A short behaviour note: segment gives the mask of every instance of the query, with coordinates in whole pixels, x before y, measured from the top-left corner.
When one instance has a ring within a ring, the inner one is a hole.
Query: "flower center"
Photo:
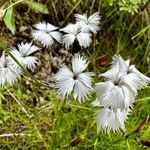
[[[7,68],[7,64],[6,59],[3,63],[3,68]]]
[[[119,82],[115,81],[117,82],[114,82],[114,85],[117,86],[119,85]]]
[[[78,77],[78,75],[76,74],[74,74],[73,78],[75,81]]]
[[[120,84],[120,79],[117,80],[113,82],[115,86],[119,86]]]

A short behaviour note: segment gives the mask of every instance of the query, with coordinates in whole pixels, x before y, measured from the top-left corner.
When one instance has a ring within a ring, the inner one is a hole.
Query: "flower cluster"
[[[59,67],[58,71],[54,76],[55,86],[57,90],[58,95],[62,100],[71,98],[68,96],[73,95],[73,99],[78,99],[79,103],[85,101],[91,93],[95,90],[97,98],[92,103],[93,106],[98,106],[103,107],[96,113],[96,121],[98,129],[101,128],[106,132],[108,132],[112,129],[114,132],[125,131],[125,125],[124,123],[135,101],[135,99],[138,93],[137,91],[147,85],[150,79],[136,69],[134,65],[130,65],[130,61],[128,60],[125,61],[121,56],[114,56],[112,60],[112,64],[110,70],[109,70],[99,76],[104,77],[105,82],[96,83],[94,90],[92,84],[94,73],[90,72],[86,72],[89,63],[87,59],[78,53],[76,53],[72,58],[71,66],[67,67],[64,63]],[[22,43],[17,45],[17,48],[14,47],[9,49],[9,55],[3,52],[0,58],[0,84],[1,86],[7,83],[12,84],[23,74],[23,66],[28,69],[29,70],[34,71],[38,63],[38,58],[32,54],[42,49],[31,43],[36,42],[41,44],[45,48],[51,48],[55,43],[64,45],[67,50],[71,49],[75,44],[79,44],[80,48],[85,48],[89,47],[92,41],[92,34],[96,34],[99,30],[100,21],[100,17],[98,11],[91,16],[89,18],[86,13],[82,15],[78,14],[75,14],[75,23],[70,23],[62,28],[57,27],[49,23],[43,22],[35,24],[31,34],[33,41],[29,43]],[[76,49],[73,53],[74,53],[80,50]],[[16,60],[13,58],[15,56]]]
[[[95,75],[91,72],[84,72],[88,65],[87,59],[86,59],[78,54],[74,54],[72,61],[72,65],[71,69],[65,65],[62,65],[59,69],[59,71],[55,74],[54,79],[56,83],[56,87],[58,90],[58,94],[61,99],[69,98],[68,97],[72,92],[74,99],[78,98],[79,102],[84,101],[87,96],[93,91],[92,84],[92,76]],[[82,47],[84,48],[89,47],[92,41],[91,37],[92,33],[96,34],[99,29],[100,19],[99,13],[97,12],[92,15],[93,16],[87,17],[87,14],[79,15],[81,14],[75,14],[75,24],[71,23],[70,23],[65,27],[58,30],[63,33],[62,38],[62,43],[65,47],[66,49],[70,49],[71,46],[77,41],[82,49]]]
[[[76,40],[78,41],[80,46],[82,47],[86,47],[90,46],[91,41],[91,32],[95,33],[99,30],[99,26],[100,20],[99,13],[97,12],[88,18],[86,14],[81,15],[76,13],[75,17],[76,23],[74,24],[69,24],[65,27],[60,29],[60,28],[53,25],[49,23],[43,22],[38,23],[34,25],[34,28],[31,34],[33,41],[39,42],[43,47],[48,48],[55,44],[56,42],[66,46],[65,47],[66,49],[70,49],[68,48],[73,45],[73,44]],[[32,44],[32,42],[28,43],[25,43],[21,42],[23,43],[17,45],[17,48],[13,47],[8,49],[10,50],[9,51],[13,57],[4,53],[2,55],[0,59],[0,75],[1,73],[0,85],[4,85],[6,83],[12,84],[13,83],[23,74],[23,71],[19,64],[32,71],[36,68],[36,66],[38,63],[38,58],[34,56],[32,56],[32,54],[40,50],[40,48]],[[87,65],[85,59],[84,61],[82,57],[78,56],[78,57],[73,59],[75,60],[72,63],[74,67],[77,61],[85,63],[85,67]],[[75,95],[81,98],[81,99],[87,95],[85,93],[79,94],[75,89],[74,91],[74,97],[76,96]],[[81,64],[82,71],[77,73],[80,74],[83,70],[84,72],[83,66]],[[81,86],[77,83],[75,87],[78,90],[77,86]],[[13,59],[14,56],[18,62],[17,62]],[[90,88],[92,87],[87,87],[88,91]],[[90,77],[91,75],[92,74],[87,75]],[[84,73],[81,77],[85,75],[86,76]],[[63,32],[64,34],[60,33]]]
[[[147,85],[150,80],[150,78],[147,77],[141,73],[136,69],[134,65],[130,65],[130,61],[128,60],[125,61],[121,56],[114,56],[112,60],[112,64],[111,69],[100,75],[105,78],[105,82],[96,83],[96,84],[95,88],[97,97],[95,101],[92,104],[95,106],[102,106],[103,108],[97,112],[96,120],[98,128],[103,128],[107,133],[112,128],[114,132],[122,130],[126,130],[125,129],[124,123],[127,118],[127,116],[133,106],[134,101],[135,103],[135,97],[138,95],[137,90],[141,89],[142,88],[146,85]]]
[[[0,85],[2,86],[6,83],[13,84],[23,73],[23,71],[17,63],[11,58],[13,57],[8,56],[4,51],[0,59],[0,74],[1,76],[0,81]],[[27,68],[32,71],[36,68],[36,64],[38,63],[37,58],[34,56],[32,56],[30,55],[39,50],[39,48],[31,43],[20,43],[22,44],[18,44],[18,49],[14,48],[10,48],[9,51],[17,60],[20,64],[26,68]]]
[[[99,13],[97,12],[90,16],[88,19],[87,14],[79,15],[81,14],[75,14],[75,20],[76,20],[75,24],[71,23],[69,23],[66,27],[60,28],[53,25],[49,23],[43,22],[38,23],[34,25],[35,29],[33,30],[31,34],[33,38],[34,41],[37,41],[47,48],[50,47],[56,42],[60,43],[64,45],[66,49],[70,49],[71,46],[77,41],[79,44],[81,48],[85,48],[89,47],[92,41],[91,37],[91,33],[92,33],[96,34],[99,29],[100,19]]]

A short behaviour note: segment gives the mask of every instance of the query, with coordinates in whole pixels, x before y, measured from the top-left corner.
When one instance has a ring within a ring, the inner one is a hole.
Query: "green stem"
[[[12,4],[5,9],[6,11],[8,9],[21,2],[25,0],[20,0]]]

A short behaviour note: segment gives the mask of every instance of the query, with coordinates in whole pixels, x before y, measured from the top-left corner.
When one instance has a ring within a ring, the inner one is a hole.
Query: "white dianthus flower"
[[[115,56],[112,61],[112,65],[111,69],[100,75],[106,78],[106,82],[101,82],[96,84],[96,88],[95,86],[97,96],[96,100],[92,103],[92,105],[97,106],[97,105],[106,107],[107,108],[111,107],[111,109],[115,110],[119,108],[119,109],[124,110],[122,109],[127,109],[132,106],[135,100],[135,98],[137,95],[137,90],[138,90],[144,87],[150,80],[150,79],[141,73],[132,65],[130,67],[129,62],[129,60],[125,61],[123,59],[121,56]]]
[[[37,65],[38,61],[37,57],[33,56],[30,55],[37,51],[41,49],[39,48],[31,43],[20,43],[22,44],[18,44],[18,50],[15,48],[11,48],[10,50],[12,51],[10,51],[12,54],[20,63],[21,64],[28,68],[28,69],[32,71],[36,68],[36,63]],[[15,65],[17,64],[15,63],[14,63]]]
[[[6,57],[6,55],[3,51],[1,58],[0,56],[0,84],[1,86],[5,84],[6,83],[12,84],[16,81],[19,76],[20,78],[21,73],[22,73],[20,69],[18,68],[20,67],[14,67],[13,63],[10,58],[9,60],[7,55]]]
[[[119,108],[122,110],[127,109],[130,107],[132,107],[132,105],[135,100],[135,95],[133,91],[128,87],[124,85],[116,85],[111,81],[108,81],[104,82],[96,83],[96,87],[95,87],[97,98],[92,104],[94,105],[92,106],[103,106],[107,108],[111,107],[111,109],[116,110]]]
[[[62,38],[62,42],[65,46],[66,50],[67,49],[71,48],[69,47],[72,46],[76,39],[78,41],[80,46],[85,48],[90,46],[92,40],[91,39],[91,34],[87,33],[80,32],[79,30],[79,28],[80,30],[79,25],[75,24],[68,24],[67,26],[59,30],[64,32],[65,32],[65,33]]]
[[[49,23],[41,22],[34,25],[34,26],[36,29],[32,31],[32,35],[33,39],[40,42],[43,46],[47,48],[53,45],[55,42],[56,41],[60,43],[61,41],[61,36],[62,36],[60,32],[56,30],[60,29],[58,28],[60,27],[57,27]]]
[[[97,12],[95,13],[89,17],[88,18],[86,13],[82,15],[78,14],[75,14],[76,25],[77,24],[78,24],[80,28],[80,31],[85,32],[94,32],[92,33],[96,34],[100,27],[99,28],[100,20],[99,12]]]
[[[57,73],[55,74],[54,79],[56,83],[56,87],[58,90],[58,95],[63,99],[67,96],[73,92],[73,95],[75,99],[78,98],[79,102],[80,102],[86,98],[92,92],[92,88],[91,83],[92,79],[91,76],[93,76],[93,73],[89,72],[82,72],[87,68],[88,64],[87,60],[85,59],[81,56],[77,54],[77,55],[74,56],[72,60],[72,70],[65,65],[62,65]]]
[[[98,112],[97,110],[96,119],[96,123],[99,130],[100,128],[104,130],[104,131],[108,133],[108,131],[109,133],[111,129],[115,132],[125,131],[125,127],[124,123],[127,118],[128,112],[130,110],[126,111],[125,110],[121,111],[122,110],[118,109],[115,111],[112,110],[108,108],[104,108],[100,109]]]
[[[150,80],[150,78],[145,76],[145,75],[141,73],[136,69],[134,65],[129,65],[130,61],[129,60],[125,61],[121,56],[114,56],[112,61],[112,65],[111,69],[106,72],[100,75],[102,76],[109,80],[111,80],[116,83],[119,83],[125,85],[129,87],[136,93],[138,92],[136,91],[142,88],[147,85]]]

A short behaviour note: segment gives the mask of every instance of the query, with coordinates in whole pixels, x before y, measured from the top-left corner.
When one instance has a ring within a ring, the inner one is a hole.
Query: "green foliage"
[[[7,10],[5,14],[4,20],[5,24],[12,33],[13,34],[15,34],[16,30],[15,21],[15,17],[13,9],[13,7],[12,7],[8,9]]]
[[[48,14],[49,12],[47,6],[41,3],[35,2],[32,0],[19,0],[13,3],[8,4],[8,2],[7,2],[4,4],[3,4],[1,8],[3,8],[0,13],[4,12],[3,13],[6,11],[6,13],[4,15],[4,22],[6,26],[12,33],[13,34],[15,34],[16,30],[15,14],[15,6],[19,4],[22,5],[26,5],[32,9],[42,13],[44,14]],[[7,4],[7,8],[6,6]]]
[[[109,3],[111,6],[115,4],[116,5],[118,5],[120,11],[123,11],[131,13],[132,15],[139,12],[140,9],[150,1],[148,0],[110,0]]]
[[[48,8],[44,5],[40,3],[32,1],[26,1],[26,2],[29,6],[30,7],[33,9],[38,11],[44,14],[48,14],[49,13]]]

